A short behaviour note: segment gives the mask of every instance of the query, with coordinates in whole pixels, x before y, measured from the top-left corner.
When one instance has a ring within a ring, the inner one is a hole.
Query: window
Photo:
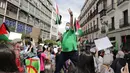
[[[93,22],[93,25],[95,25],[95,19]]]
[[[1,8],[5,9],[5,5],[6,5],[5,1],[1,0],[0,3],[0,8]]]
[[[112,27],[110,28],[115,29],[115,21],[113,16],[111,19],[112,25],[111,23]]]
[[[6,24],[9,29],[9,30],[14,32],[15,30],[16,25],[16,21],[12,19],[8,18],[6,18],[5,21]]]
[[[22,19],[27,19],[27,14],[25,12],[21,11],[20,12],[20,16],[18,16],[24,18]]]
[[[121,42],[122,48],[123,50],[126,49],[130,50],[129,46],[130,48],[130,35],[123,35],[125,36],[121,36],[122,40],[122,44]]]
[[[98,17],[97,19],[97,27],[98,25]]]
[[[124,24],[127,25],[128,23],[128,10],[124,10],[126,11],[123,11],[124,19]]]

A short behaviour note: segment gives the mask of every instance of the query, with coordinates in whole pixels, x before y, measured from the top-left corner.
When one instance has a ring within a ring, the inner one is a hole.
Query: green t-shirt
[[[63,38],[61,43],[62,49],[63,52],[67,52],[76,51],[77,49],[77,40],[76,42],[77,39],[74,31],[73,30],[69,30],[67,31],[63,34]]]

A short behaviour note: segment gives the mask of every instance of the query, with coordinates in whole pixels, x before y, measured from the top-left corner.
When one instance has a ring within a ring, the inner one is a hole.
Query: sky
[[[59,33],[60,31],[61,33],[65,32],[65,26],[66,22],[69,22],[70,20],[68,11],[69,7],[73,12],[73,16],[74,18],[78,18],[79,15],[82,7],[85,1],[86,0],[55,0],[55,1],[57,4],[59,8],[59,12],[62,16],[62,24],[58,26]]]

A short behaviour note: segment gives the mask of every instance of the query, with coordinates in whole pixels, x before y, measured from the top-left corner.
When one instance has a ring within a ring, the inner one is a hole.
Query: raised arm
[[[69,8],[68,11],[70,15],[70,23],[71,29],[74,29],[73,24],[73,13]]]

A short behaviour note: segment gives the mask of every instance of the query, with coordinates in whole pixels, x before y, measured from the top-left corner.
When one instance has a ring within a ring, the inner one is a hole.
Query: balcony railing
[[[94,30],[94,27],[91,28],[93,33]]]
[[[109,31],[115,30],[115,28],[116,27],[112,26],[112,23],[110,24],[109,24],[108,28],[109,26]]]
[[[113,3],[107,7],[107,13],[113,10],[115,10],[115,4]]]
[[[11,3],[12,3],[17,6],[19,6],[19,0],[6,0],[9,1]]]
[[[106,16],[106,13],[107,9],[103,9],[100,13],[100,17]]]
[[[120,28],[121,28],[125,27],[130,26],[130,15],[128,18],[128,22],[123,20],[125,19],[123,18],[119,20],[119,24]]]
[[[106,33],[106,31],[105,26],[102,26],[101,29],[101,33]]]
[[[130,1],[130,0],[117,0],[117,4],[118,6],[123,3],[129,1]]]
[[[98,10],[96,8],[93,12],[93,13],[90,14],[87,19],[87,23],[89,21],[98,14]]]

